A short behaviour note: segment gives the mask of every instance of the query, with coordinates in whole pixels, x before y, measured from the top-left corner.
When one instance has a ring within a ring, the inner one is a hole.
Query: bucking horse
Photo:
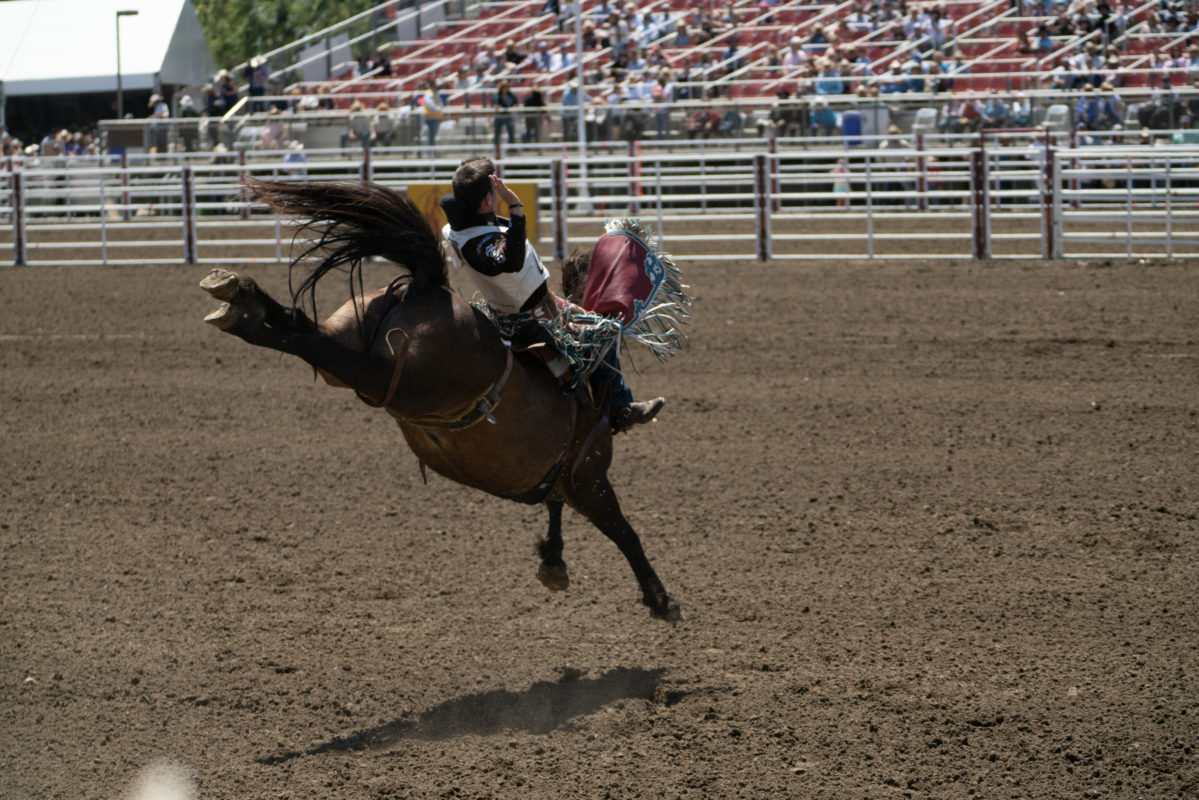
[[[567,590],[570,581],[563,556],[562,513],[565,504],[586,518],[619,547],[637,578],[643,602],[658,619],[676,621],[682,616],[646,556],[638,536],[624,515],[607,474],[613,455],[613,432],[606,403],[583,387],[566,392],[537,356],[517,351],[485,311],[451,289],[441,240],[405,194],[369,182],[287,183],[248,180],[249,188],[268,208],[298,221],[303,253],[291,262],[292,296],[289,306],[274,300],[250,278],[217,268],[201,281],[201,287],[222,304],[205,321],[247,342],[301,358],[331,385],[353,389],[362,400],[391,414],[421,465],[463,485],[518,502],[544,504],[548,510],[548,531],[538,544],[538,577],[549,590]],[[332,272],[350,273],[350,298],[323,322],[316,323],[316,284]],[[396,264],[399,274],[388,286],[367,292],[362,285],[362,263],[377,256]],[[584,253],[563,273],[581,286],[592,253]],[[675,307],[674,317],[659,329],[679,341],[676,323],[686,310]]]

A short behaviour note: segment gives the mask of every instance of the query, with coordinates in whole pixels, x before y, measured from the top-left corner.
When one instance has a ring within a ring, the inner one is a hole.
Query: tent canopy
[[[138,91],[172,85],[199,85],[210,81],[217,65],[190,0],[7,0],[0,5],[0,93],[8,97],[116,91],[117,57],[117,11],[138,11],[137,15],[120,18],[120,69],[123,89]]]

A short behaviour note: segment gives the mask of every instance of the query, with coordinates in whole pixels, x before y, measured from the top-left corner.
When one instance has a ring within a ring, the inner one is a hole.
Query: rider
[[[475,285],[495,313],[504,315],[527,314],[527,322],[521,323],[519,330],[531,338],[540,339],[543,330],[537,320],[553,319],[569,303],[555,295],[548,286],[549,273],[534,248],[527,245],[526,218],[518,196],[497,176],[494,163],[489,158],[473,158],[463,162],[454,175],[451,193],[440,200],[450,224],[443,230]],[[661,397],[646,401],[635,401],[625,381],[613,348],[594,377],[610,386],[613,405],[612,425],[619,431],[653,420],[666,401]],[[566,377],[568,365],[564,357],[556,353],[546,361],[552,371],[560,380]],[[501,200],[508,205],[511,218],[505,219],[496,215]]]

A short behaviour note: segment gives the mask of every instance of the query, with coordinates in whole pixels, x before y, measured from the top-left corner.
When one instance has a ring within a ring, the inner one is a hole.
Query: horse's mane
[[[410,276],[405,294],[411,296],[428,288],[448,287],[448,277],[439,237],[431,228],[416,206],[406,195],[374,183],[358,182],[283,183],[247,178],[246,184],[260,200],[278,213],[305,219],[295,236],[310,235],[301,254],[291,262],[291,272],[294,277],[298,265],[314,257],[317,263],[291,291],[295,306],[308,305],[316,317],[315,289],[320,279],[336,269],[349,272],[351,296],[362,296],[362,261],[372,256],[380,256],[406,268]],[[403,282],[402,278],[392,282],[393,288]]]
[[[581,303],[590,267],[591,253],[590,249],[585,251],[576,249],[563,263],[561,269],[561,282],[562,296],[574,303]]]

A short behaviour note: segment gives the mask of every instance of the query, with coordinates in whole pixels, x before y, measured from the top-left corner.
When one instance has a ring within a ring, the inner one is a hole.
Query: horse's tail
[[[292,267],[314,255],[319,262],[293,291],[293,301],[298,305],[305,294],[314,302],[316,282],[331,271],[344,267],[350,272],[351,287],[356,277],[361,288],[361,261],[372,256],[381,256],[404,267],[410,272],[409,295],[429,287],[448,287],[448,276],[438,234],[433,231],[416,206],[406,195],[374,183],[360,182],[283,183],[248,178],[245,182],[259,200],[277,212],[306,220],[297,234],[313,233],[301,255],[292,262]]]

